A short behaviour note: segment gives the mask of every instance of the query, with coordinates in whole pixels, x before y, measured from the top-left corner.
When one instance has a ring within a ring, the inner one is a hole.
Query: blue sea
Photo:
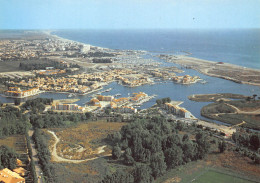
[[[260,29],[246,29],[238,30],[234,29],[230,30],[199,30],[180,29],[176,30],[74,30],[54,31],[53,34],[69,39],[97,46],[116,49],[144,50],[157,53],[182,54],[184,50],[193,54],[190,56],[213,61],[217,61],[226,62],[247,67],[260,69]]]
[[[152,53],[183,54],[183,51],[191,52],[193,57],[214,61],[219,61],[226,62],[247,67],[256,68],[260,69],[260,30],[141,30],[70,30],[64,31],[55,31],[54,34],[64,38],[92,45],[114,49],[146,50]],[[204,75],[194,70],[182,68],[184,74],[197,75],[207,82],[206,84],[199,83],[191,85],[184,85],[176,84],[171,81],[163,82],[153,85],[146,85],[134,88],[130,88],[122,86],[114,82],[104,87],[113,89],[103,95],[113,95],[119,93],[123,95],[120,97],[127,97],[129,93],[142,91],[150,95],[156,94],[157,97],[144,104],[141,108],[147,108],[152,106],[158,98],[169,97],[173,100],[185,102],[181,105],[189,110],[194,115],[199,118],[204,119],[200,114],[200,110],[203,106],[208,104],[208,102],[196,102],[188,100],[187,96],[194,94],[223,93],[234,93],[246,95],[251,95],[256,94],[260,97],[260,87],[256,86],[241,84],[219,78]],[[60,99],[67,98],[68,94],[50,93],[43,93],[35,97]],[[79,96],[74,97],[81,99],[76,103],[82,106],[91,99],[91,95]],[[0,96],[0,101],[5,102],[11,102],[14,100]],[[165,66],[179,66],[172,63],[166,63],[162,60],[158,59]]]

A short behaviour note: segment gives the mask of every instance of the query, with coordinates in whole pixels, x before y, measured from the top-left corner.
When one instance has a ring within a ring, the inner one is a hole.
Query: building
[[[35,95],[39,93],[39,88],[37,87],[22,91],[19,87],[9,87],[9,90],[4,92],[4,94],[10,97],[18,98],[22,98],[31,96]]]
[[[132,96],[131,101],[136,102],[138,102],[143,99],[147,97],[148,95],[147,94],[143,92],[138,92],[140,93],[133,93],[133,98]]]
[[[81,53],[85,53],[89,51],[90,51],[90,45],[83,44],[85,45],[81,45],[80,51]]]
[[[12,171],[6,168],[1,170],[0,171],[0,182],[9,183],[25,183],[25,179],[19,175],[19,174]]]
[[[115,98],[112,96],[108,96],[98,95],[97,98],[99,101],[110,101],[110,102]]]
[[[179,105],[174,105],[170,103],[165,103],[164,106],[165,109],[170,112],[174,114],[175,115],[177,115],[184,118],[191,118],[193,117],[191,113],[185,109],[178,106]]]
[[[51,109],[53,110],[57,110],[70,111],[78,111],[82,112],[86,109],[83,107],[79,106],[76,104],[69,104],[55,103],[57,104],[53,104]]]
[[[101,107],[100,101],[98,99],[94,98],[90,100],[90,103],[91,105]]]

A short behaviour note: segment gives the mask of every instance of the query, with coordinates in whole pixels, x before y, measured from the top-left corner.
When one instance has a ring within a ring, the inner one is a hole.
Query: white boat
[[[116,98],[117,96],[121,96],[121,94],[119,93],[114,95]]]
[[[112,88],[108,88],[110,89],[105,90],[105,92],[108,92],[112,90]]]
[[[76,95],[71,93],[71,94],[68,95],[68,98],[75,97]]]

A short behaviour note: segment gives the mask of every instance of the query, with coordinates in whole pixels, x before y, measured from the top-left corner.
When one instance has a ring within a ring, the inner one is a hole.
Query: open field
[[[20,62],[18,61],[11,61],[3,62],[5,61],[0,61],[0,72],[6,72],[17,71],[21,71],[21,69],[19,69]]]
[[[218,178],[225,177],[228,183],[236,183],[243,182],[247,183],[254,182],[260,182],[260,166],[253,163],[253,161],[247,157],[245,157],[235,152],[231,149],[227,150],[223,153],[219,153],[219,151],[216,144],[211,147],[210,152],[205,159],[191,162],[168,171],[164,176],[158,178],[154,183],[187,183],[194,182],[198,179],[197,183],[204,183],[204,178],[206,183],[215,183],[213,179],[211,181],[210,179],[213,175],[215,180],[220,180],[216,183],[226,183]]]
[[[60,141],[57,145],[57,155],[64,158],[68,159],[79,160],[84,160],[84,159],[96,157],[97,154],[106,155],[111,153],[111,149],[108,147],[104,147],[107,145],[104,141],[108,134],[110,134],[120,130],[125,123],[110,122],[102,121],[98,121],[96,122],[82,123],[74,127],[66,129],[56,129],[56,134]],[[52,139],[52,144],[54,142]]]
[[[242,125],[245,127],[259,130],[260,128],[260,102],[259,100],[255,101],[235,100],[234,101],[230,101],[218,102],[214,103],[204,106],[201,110],[201,115],[208,118],[221,121],[227,123],[234,125],[240,124],[244,121],[246,122]]]
[[[0,61],[0,73],[3,72],[21,71],[25,71],[19,68],[21,62],[22,63],[46,63],[50,62],[45,59],[36,59],[34,60],[27,60],[11,61]]]
[[[253,183],[253,181],[248,180],[241,178],[226,174],[218,172],[213,170],[209,170],[204,173],[193,181],[191,182],[198,183],[221,183]]]
[[[238,94],[226,93],[220,93],[218,94],[200,94],[188,96],[189,99],[193,101],[200,102],[210,102],[214,101],[215,102],[222,99],[222,100],[226,100],[228,101],[230,99],[245,99],[248,97],[243,95]]]
[[[78,159],[84,159],[88,158],[95,157],[96,149],[101,146],[107,145],[104,140],[108,134],[113,133],[120,130],[125,123],[121,123],[101,121],[95,121],[97,122],[82,123],[74,127],[59,129],[52,129],[60,140],[57,146],[58,155],[65,158]],[[108,146],[102,154],[98,155],[100,158],[95,159],[91,161],[84,161],[76,163],[64,162],[51,161],[54,168],[55,174],[61,179],[56,183],[63,183],[65,179],[69,183],[76,182],[86,182],[95,183],[100,182],[107,172],[111,172],[112,173],[116,171],[116,169],[123,169],[128,168],[112,160],[111,161],[110,157],[103,157],[103,156],[111,153],[111,150]],[[52,146],[54,142],[54,139],[49,132],[46,131],[46,135],[50,136],[49,144]]]
[[[26,142],[25,136],[23,135],[13,135],[15,136],[11,136],[1,139],[0,140],[0,145],[5,145],[11,148],[15,149],[16,152],[20,154],[22,154],[27,153]]]

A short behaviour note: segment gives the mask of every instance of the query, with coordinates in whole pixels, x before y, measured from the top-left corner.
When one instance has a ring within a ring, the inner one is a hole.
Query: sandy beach
[[[164,55],[159,57],[166,59],[168,63],[169,62],[175,63],[187,68],[194,69],[198,71],[203,74],[214,77],[217,77],[233,81],[238,83],[245,84],[260,86],[260,70],[258,69],[254,69],[240,66],[232,64],[221,62],[217,62],[200,59],[187,56],[174,56]]]

